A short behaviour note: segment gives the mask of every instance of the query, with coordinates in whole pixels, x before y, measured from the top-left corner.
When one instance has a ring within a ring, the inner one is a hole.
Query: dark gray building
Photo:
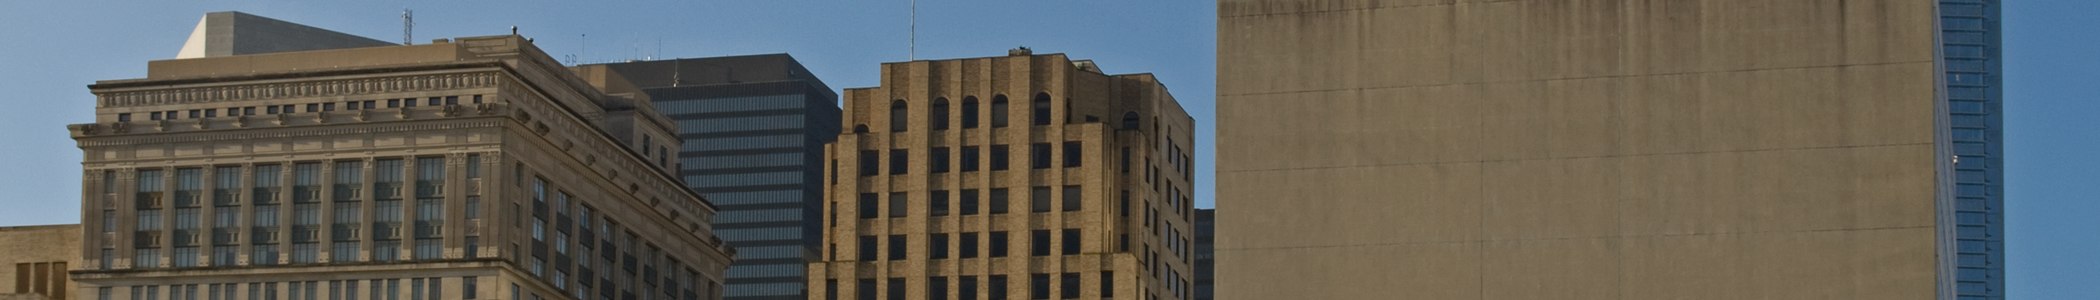
[[[1196,209],[1195,216],[1194,269],[1196,273],[1194,278],[1195,300],[1214,300],[1215,257],[1213,249],[1216,234],[1215,229],[1215,209]]]
[[[648,93],[658,110],[674,120],[684,147],[678,158],[684,182],[719,206],[720,213],[714,221],[717,233],[738,251],[728,274],[725,299],[804,299],[804,271],[820,240],[822,148],[839,134],[841,109],[837,106],[837,94],[787,54],[758,55],[618,63],[606,65]]]

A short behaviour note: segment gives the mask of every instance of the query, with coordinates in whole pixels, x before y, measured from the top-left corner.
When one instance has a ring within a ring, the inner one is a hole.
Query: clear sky
[[[172,58],[204,12],[235,10],[390,41],[401,41],[401,9],[415,9],[417,44],[437,38],[505,34],[513,24],[555,58],[575,55],[586,61],[612,61],[647,57],[672,58],[790,52],[834,88],[877,86],[878,63],[907,60],[910,10],[906,1],[491,1],[78,1],[0,1],[0,91],[10,115],[0,120],[0,226],[79,222],[80,155],[63,126],[91,121],[93,103],[85,87],[95,81],[144,77],[146,61]],[[2082,0],[2009,0],[2005,11],[2009,291],[2020,299],[2100,299],[2100,192],[2100,82],[2100,1]],[[1212,207],[1211,170],[1216,41],[1215,4],[1210,0],[1114,0],[1029,1],[919,0],[918,58],[956,58],[1000,55],[1018,45],[1097,61],[1108,73],[1156,73],[1198,121],[1198,206]]]

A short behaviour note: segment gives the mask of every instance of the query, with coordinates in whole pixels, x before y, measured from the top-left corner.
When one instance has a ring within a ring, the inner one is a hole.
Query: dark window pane
[[[1069,168],[1076,167],[1080,167],[1082,164],[1082,157],[1083,151],[1081,142],[1075,141],[1071,141],[1063,143],[1063,159],[1063,167]]]
[[[1004,214],[1008,212],[1009,200],[1008,189],[1004,188],[995,188],[990,190],[988,200],[990,206],[989,210],[991,214]]]
[[[945,173],[949,171],[949,148],[945,147],[938,147],[931,149],[929,156],[930,173]]]
[[[1009,242],[1007,232],[1001,231],[997,231],[989,233],[989,257],[1006,257],[1008,254],[1008,246]]]
[[[892,149],[890,152],[890,170],[889,174],[894,175],[906,174],[909,167],[909,157],[908,150],[904,149]]]
[[[1030,145],[1030,160],[1031,168],[1036,169],[1047,169],[1051,167],[1051,146],[1047,143],[1035,143]]]
[[[871,219],[876,218],[879,214],[879,200],[876,193],[861,193],[859,199],[859,209],[858,216],[862,219]]]
[[[907,216],[909,203],[907,194],[902,192],[894,192],[889,194],[890,208],[888,216],[892,218],[901,218]]]
[[[1051,191],[1049,187],[1035,187],[1031,189],[1031,196],[1029,200],[1031,205],[1031,212],[1050,212],[1052,205]]]
[[[877,238],[873,236],[860,236],[858,243],[858,260],[864,262],[871,262],[877,260],[878,256],[877,252],[878,250],[876,243]]]
[[[1007,170],[1009,167],[1009,158],[1010,154],[1008,145],[992,145],[989,151],[989,169],[995,171]]]
[[[1079,211],[1082,207],[1082,189],[1078,186],[1065,186],[1062,191],[1062,211]]]
[[[996,95],[993,99],[990,108],[991,123],[992,127],[997,128],[1007,127],[1010,111],[1006,96],[1002,95]]]
[[[878,151],[870,150],[864,150],[859,152],[859,172],[860,176],[871,176],[878,175],[880,171],[878,153]]]
[[[966,146],[962,148],[960,155],[960,169],[964,172],[978,171],[980,157],[979,154],[979,147],[975,146]]]
[[[1031,251],[1031,256],[1049,256],[1051,252],[1050,243],[1050,230],[1032,230],[1030,243]]]
[[[979,213],[979,190],[973,189],[966,189],[961,190],[960,201],[960,214],[966,216],[971,215],[975,215]]]

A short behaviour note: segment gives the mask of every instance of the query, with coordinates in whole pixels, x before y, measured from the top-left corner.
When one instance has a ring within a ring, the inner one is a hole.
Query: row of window
[[[927,242],[926,259],[978,258],[982,248],[984,257],[998,258],[1009,256],[1009,234],[1005,231],[993,231],[983,235],[987,238],[985,247],[979,247],[979,233],[969,232],[956,234],[957,253],[952,258],[949,252],[949,234],[943,233],[930,234]],[[1075,255],[1082,253],[1082,234],[1080,229],[1062,229],[1057,231],[1061,237],[1057,252],[1053,253],[1052,230],[1030,230],[1030,256]],[[861,236],[858,240],[858,262],[872,262],[880,260],[908,260],[909,243],[905,235],[887,235],[887,242],[882,244],[887,250],[886,257],[876,243],[880,240],[877,236]]]
[[[927,279],[925,291],[927,300],[948,300],[951,293],[956,295],[958,300],[978,300],[981,293],[991,300],[1008,300],[1008,279],[1006,275],[989,275],[985,276],[957,276],[954,289],[949,288],[950,282],[946,276],[935,276]],[[1082,273],[1063,273],[1059,274],[1029,274],[1028,299],[1077,299],[1081,297],[1082,285]],[[882,280],[864,278],[856,281],[854,300],[905,300],[909,292],[906,278],[893,277]],[[1098,287],[1100,299],[1113,299],[1115,295],[1115,277],[1113,271],[1103,271],[1091,281]],[[837,280],[827,280],[825,300],[840,300],[840,288]],[[1055,275],[1057,286],[1053,297],[1052,279]],[[878,282],[886,288],[878,290]],[[980,285],[986,289],[979,289]],[[979,278],[986,279],[980,282]]]
[[[181,115],[178,110],[148,112],[148,120],[168,120],[210,118],[219,117],[222,110],[227,117],[258,115],[257,106],[234,107],[205,109],[190,109]],[[378,109],[379,100],[358,100],[341,102],[343,110]],[[296,104],[262,106],[261,114],[286,114],[300,112]],[[418,99],[412,98],[385,99],[385,108],[414,107],[418,105]],[[425,102],[428,106],[459,105],[459,96],[444,96],[442,97],[429,97]],[[304,112],[336,111],[338,102],[327,103],[308,103],[304,105]],[[119,113],[118,118],[120,122],[128,122],[132,120],[132,113]],[[482,95],[472,95],[471,103],[483,103]]]
[[[531,238],[526,244],[512,244],[513,250],[526,255],[520,259],[529,273],[577,299],[632,299],[638,296],[647,299],[698,299],[703,296],[712,297],[720,292],[720,284],[705,277],[638,233],[622,229],[610,216],[599,216],[596,209],[570,194],[550,185],[545,178],[531,177],[530,184],[525,186],[529,203],[511,202],[511,212],[519,222],[513,225],[523,229],[529,223]],[[522,171],[526,169],[521,163],[517,168]]]
[[[321,162],[296,162],[291,165],[292,221],[288,229],[278,219],[286,207],[279,202],[284,165],[255,165],[244,179],[241,167],[217,166],[212,201],[213,222],[208,237],[212,247],[211,262],[216,265],[233,265],[242,242],[251,245],[249,265],[302,264],[319,263],[324,228],[320,218],[323,208],[331,208],[336,220],[325,229],[335,243],[331,262],[396,261],[403,236],[414,236],[413,259],[441,259],[442,247],[445,166],[441,157],[417,157],[415,228],[402,227],[403,158],[375,160],[375,189],[382,191],[371,205],[378,206],[369,226],[363,224],[363,160],[337,161],[332,206],[319,203],[326,183],[321,182]],[[138,169],[132,214],[135,219],[133,268],[160,268],[163,242],[170,247],[168,268],[200,267],[200,248],[207,236],[201,229],[203,180],[202,167],[176,167],[173,193],[163,193],[164,169]],[[100,216],[102,233],[114,235],[118,213],[114,204],[105,202]],[[469,223],[480,218],[479,196],[466,196],[465,215]],[[240,186],[245,178],[252,184],[249,214],[243,214]],[[361,257],[361,235],[368,229],[376,243],[369,258]],[[111,269],[117,245],[103,244],[101,269]],[[105,198],[114,198],[116,183],[114,171],[103,172]],[[467,257],[477,257],[478,238],[470,230],[465,245]],[[469,179],[479,178],[479,155],[467,155]],[[173,230],[163,229],[167,198],[173,198]],[[288,259],[280,256],[285,239],[290,242]],[[239,228],[242,219],[251,220],[248,229]]]
[[[1031,169],[1049,169],[1053,167],[1052,143],[1032,143],[1029,152],[1029,161]],[[980,146],[962,146],[955,162],[960,165],[955,168],[963,172],[980,171]],[[936,174],[950,172],[950,147],[934,147],[929,150],[928,171]],[[873,150],[862,150],[859,154],[859,176],[870,176],[881,175],[879,151]],[[1009,170],[1009,145],[990,145],[989,157],[984,165],[993,171]],[[889,162],[888,175],[908,174],[910,165],[909,149],[892,149],[888,151]],[[1067,168],[1081,167],[1083,163],[1083,147],[1080,141],[1068,141],[1063,143],[1062,167]]]
[[[963,189],[954,195],[958,198],[952,206],[949,200],[950,194],[948,190],[935,190],[928,193],[928,216],[938,217],[947,216],[952,212],[959,215],[978,215],[982,211],[992,214],[1004,214],[1009,213],[1010,193],[1008,188],[992,188],[990,189]],[[1053,211],[1053,202],[1057,210],[1068,212],[1083,210],[1083,194],[1081,186],[1068,185],[1062,187],[1060,197],[1053,197],[1051,187],[1034,187],[1030,189],[1030,212],[1041,213]],[[860,219],[874,219],[882,215],[880,211],[882,205],[877,193],[860,193],[858,201],[858,215]],[[888,195],[888,218],[901,218],[909,215],[911,200],[906,192],[893,192]],[[985,201],[980,204],[980,195]]]
[[[447,279],[437,277],[411,278],[406,281],[406,292],[404,293],[404,279],[336,280],[324,281],[311,281],[152,285],[122,287],[132,300],[159,300],[164,298],[171,300],[234,300],[238,299],[253,300],[356,300],[360,299],[381,300],[403,300],[479,299],[478,291],[479,277],[468,276],[455,279],[460,283],[458,295],[445,296]],[[99,287],[96,291],[96,300],[115,300],[118,287]]]

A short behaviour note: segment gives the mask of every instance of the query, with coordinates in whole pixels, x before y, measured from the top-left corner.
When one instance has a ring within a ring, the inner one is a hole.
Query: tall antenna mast
[[[404,28],[403,37],[403,45],[412,45],[412,33],[414,24],[413,19],[412,10],[404,9],[402,15],[402,19]]]
[[[908,60],[916,60],[915,56],[916,46],[916,0],[910,0],[910,32],[908,42]]]

